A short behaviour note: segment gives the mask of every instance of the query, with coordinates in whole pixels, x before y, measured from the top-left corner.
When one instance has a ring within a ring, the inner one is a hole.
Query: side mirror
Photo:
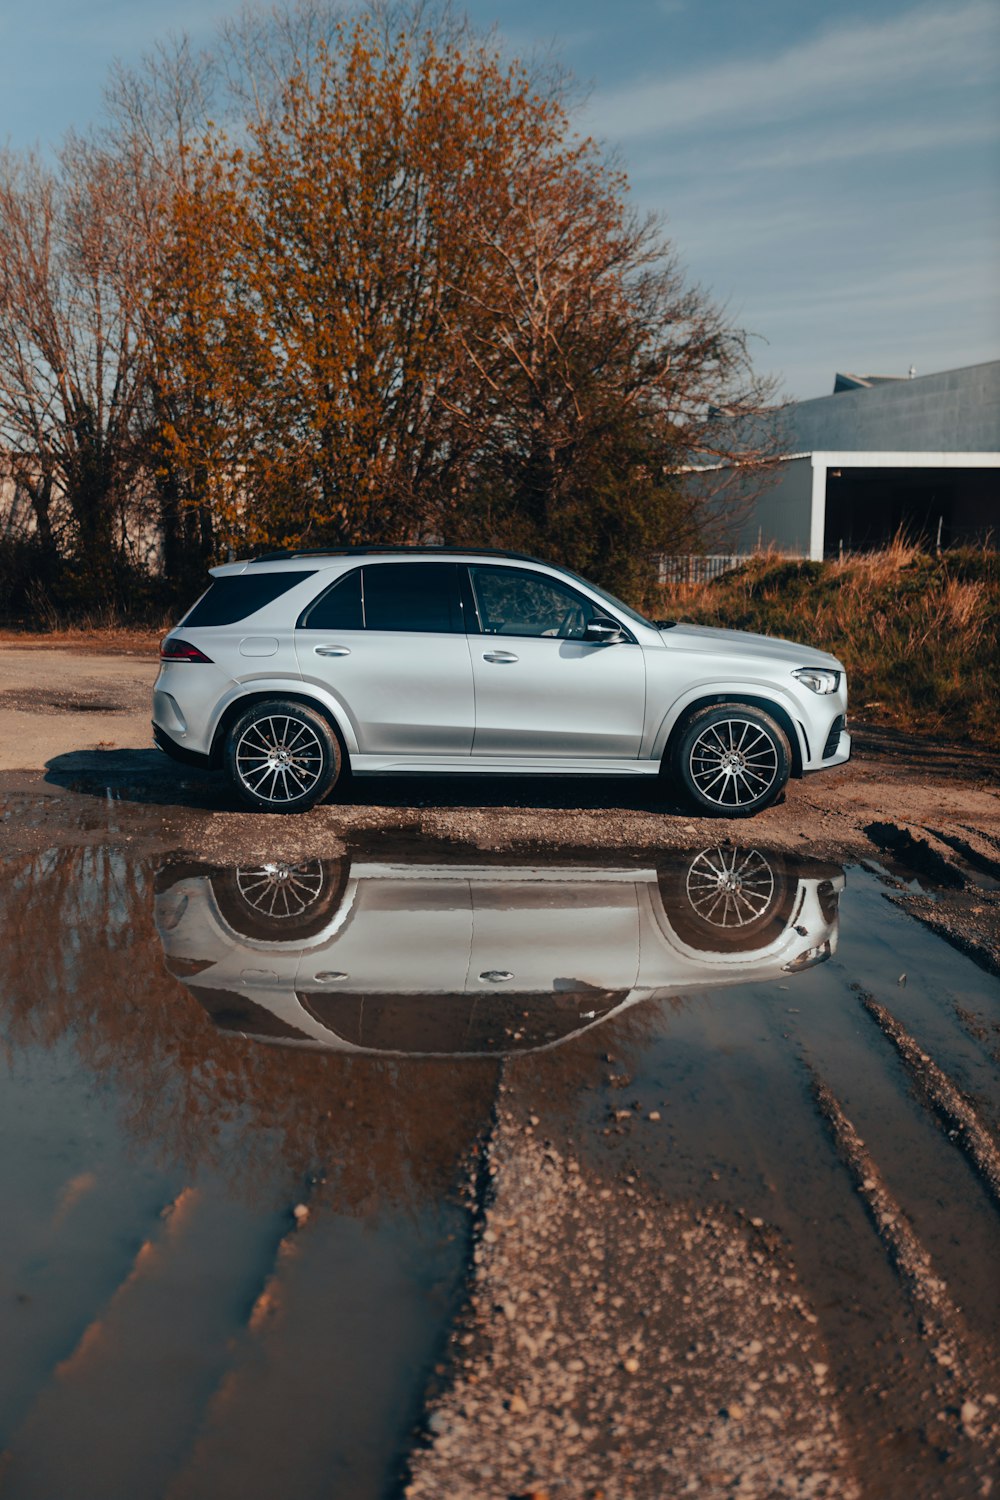
[[[595,618],[589,620],[586,626],[583,639],[588,642],[602,644],[613,644],[623,640],[623,633],[620,627],[609,619]]]

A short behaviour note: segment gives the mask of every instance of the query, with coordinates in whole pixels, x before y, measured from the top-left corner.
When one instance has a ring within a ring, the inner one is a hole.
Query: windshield
[[[656,628],[653,622],[636,611],[608,591],[568,569],[559,569],[567,576],[582,584],[589,590],[597,595],[617,611],[621,613],[633,622],[648,628]]]

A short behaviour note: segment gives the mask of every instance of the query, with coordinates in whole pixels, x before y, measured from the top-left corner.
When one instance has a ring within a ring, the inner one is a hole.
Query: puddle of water
[[[487,1122],[495,1091],[494,1067],[478,1065],[445,1087],[419,1064],[400,1080],[381,1059],[344,1067],[340,1059],[267,1050],[215,1029],[202,1007],[167,973],[153,920],[153,873],[104,849],[62,851],[6,868],[0,910],[2,1025],[6,1045],[0,1123],[7,1148],[0,1161],[6,1232],[0,1254],[1,1444],[4,1496],[269,1495],[379,1495],[409,1432],[464,1271],[467,1218],[456,1197],[469,1147]]]
[[[726,846],[640,868],[343,859],[223,870],[170,864],[158,871],[103,847],[61,850],[0,865],[0,1014],[5,1042],[0,1183],[8,1224],[0,1247],[1,1479],[5,1495],[228,1497],[395,1495],[414,1426],[461,1299],[474,1213],[469,1190],[500,1099],[538,1117],[537,1135],[573,1152],[594,1182],[634,1173],[660,1200],[762,1224],[781,1241],[830,1354],[850,1441],[921,1479],[933,1445],[922,1431],[933,1382],[913,1301],[885,1252],[816,1102],[816,1078],[835,1094],[965,1320],[982,1331],[1000,1311],[993,1270],[1000,1248],[995,1211],[967,1152],[923,1101],[912,1076],[860,1001],[858,987],[882,1003],[941,1067],[993,1134],[1000,1119],[1000,1076],[988,1040],[1000,1018],[1000,985],[889,904],[877,875]],[[982,1037],[963,1024],[960,1008],[985,1023]]]

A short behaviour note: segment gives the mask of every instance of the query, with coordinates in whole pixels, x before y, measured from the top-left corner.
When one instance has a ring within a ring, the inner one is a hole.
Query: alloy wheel
[[[235,749],[235,765],[238,776],[247,790],[259,798],[276,805],[290,804],[310,795],[319,783],[324,767],[324,750],[318,735],[309,723],[290,715],[274,714],[254,720],[239,737]]]
[[[297,918],[314,905],[322,893],[324,885],[323,864],[318,859],[304,864],[292,865],[278,861],[272,861],[256,867],[241,867],[236,870],[236,883],[240,895],[248,907],[263,916],[279,920]]]
[[[743,808],[766,796],[774,786],[780,767],[778,748],[771,737],[761,725],[748,719],[728,718],[706,726],[692,744],[689,755],[689,768],[693,785],[703,798],[721,808]]]
[[[737,929],[758,921],[769,909],[774,898],[776,886],[774,873],[769,862],[755,849],[746,850],[738,848],[705,849],[690,865],[686,879],[687,896],[692,909],[703,921],[720,928]]]

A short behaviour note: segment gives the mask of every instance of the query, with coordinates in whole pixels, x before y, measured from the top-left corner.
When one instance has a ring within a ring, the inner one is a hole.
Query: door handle
[[[511,971],[499,970],[489,970],[481,973],[479,977],[481,982],[492,983],[501,983],[513,980],[514,975]]]
[[[314,648],[316,654],[323,657],[345,657],[351,654],[350,649],[344,646],[338,646],[331,645],[327,646],[318,646]]]
[[[493,652],[484,653],[483,659],[488,662],[502,664],[513,663],[518,661],[517,655],[511,652],[505,651],[497,651]]]

